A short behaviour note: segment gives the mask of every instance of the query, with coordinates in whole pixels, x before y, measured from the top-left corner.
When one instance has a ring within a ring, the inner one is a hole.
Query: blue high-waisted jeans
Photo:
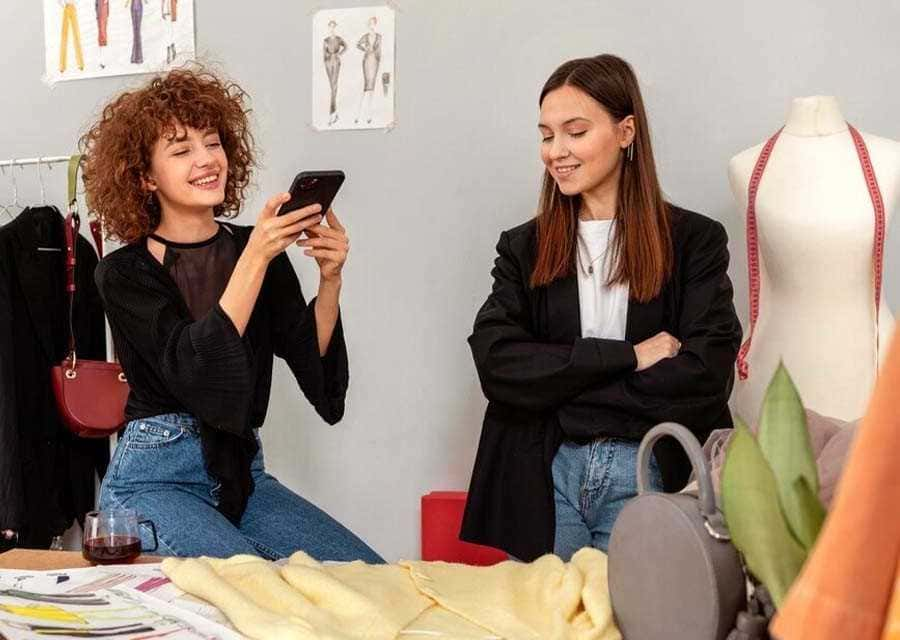
[[[228,557],[237,554],[251,554],[273,559],[285,557],[300,549],[319,560],[384,562],[377,554],[350,531],[317,507],[286,488],[265,471],[262,448],[252,463],[251,472],[256,485],[238,527],[216,510],[216,484],[204,467],[197,419],[190,414],[166,414],[132,421],[127,424],[101,486],[100,509],[130,508],[154,522],[158,533],[160,555]],[[141,538],[146,549],[153,545],[152,535],[147,525],[141,525]]]
[[[614,523],[626,502],[637,494],[636,470],[639,441],[612,437],[605,437],[583,445],[564,441],[551,463],[555,497],[556,525],[554,553],[567,561],[579,548],[592,546],[606,552]],[[655,457],[650,455],[650,490],[662,491],[662,479]]]

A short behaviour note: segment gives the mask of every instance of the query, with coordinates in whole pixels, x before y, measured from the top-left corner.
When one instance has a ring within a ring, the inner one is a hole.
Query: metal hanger
[[[0,203],[0,208],[6,215],[10,220],[14,220],[15,216],[10,210],[9,206],[5,204]],[[6,176],[5,167],[0,165],[0,171],[5,179]]]
[[[13,188],[13,201],[10,206],[18,209],[17,213],[21,213],[25,208],[19,203],[18,196],[18,189],[15,174],[16,161],[14,158],[11,168],[11,176]],[[24,170],[24,169],[20,164],[19,166]]]
[[[41,168],[43,160],[40,156],[37,160],[37,167],[39,179],[41,198],[41,202],[42,206],[47,206],[45,185]],[[37,247],[37,251],[50,252],[58,252],[62,251],[62,248],[58,247]],[[48,168],[51,166],[48,162],[47,164]]]
[[[38,156],[37,163],[37,168],[39,180],[41,198],[41,202],[42,206],[46,206],[46,193],[42,170],[41,169],[42,162],[42,158]]]

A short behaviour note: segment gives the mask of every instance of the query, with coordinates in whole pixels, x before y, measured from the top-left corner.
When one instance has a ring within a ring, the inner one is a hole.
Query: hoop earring
[[[627,159],[629,162],[633,161],[634,147],[634,141],[632,141],[627,148],[626,155]]]

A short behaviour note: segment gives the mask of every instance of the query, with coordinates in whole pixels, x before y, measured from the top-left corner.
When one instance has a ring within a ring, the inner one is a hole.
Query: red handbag
[[[129,387],[121,367],[117,362],[78,360],[73,321],[74,296],[76,289],[75,279],[76,247],[80,225],[75,188],[80,157],[76,155],[69,161],[69,205],[65,225],[66,251],[66,288],[69,306],[69,348],[67,358],[51,369],[51,379],[57,407],[60,417],[65,426],[77,436],[89,438],[97,438],[109,436],[119,430],[125,421],[124,412],[129,392]],[[97,221],[92,221],[90,226],[98,252],[98,257],[102,258],[102,240],[100,226]]]

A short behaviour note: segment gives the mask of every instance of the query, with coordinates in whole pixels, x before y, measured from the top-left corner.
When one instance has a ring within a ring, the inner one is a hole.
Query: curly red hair
[[[214,208],[216,216],[232,217],[238,214],[255,165],[252,135],[249,128],[248,96],[237,84],[220,79],[210,71],[198,67],[177,69],[154,78],[142,88],[124,93],[105,106],[100,117],[80,139],[80,151],[86,155],[83,167],[87,204],[101,221],[107,236],[130,244],[150,234],[161,223],[158,201],[144,186],[144,179],[149,171],[153,147],[160,138],[175,135],[178,125],[200,129],[217,129],[229,166],[223,203]]]

